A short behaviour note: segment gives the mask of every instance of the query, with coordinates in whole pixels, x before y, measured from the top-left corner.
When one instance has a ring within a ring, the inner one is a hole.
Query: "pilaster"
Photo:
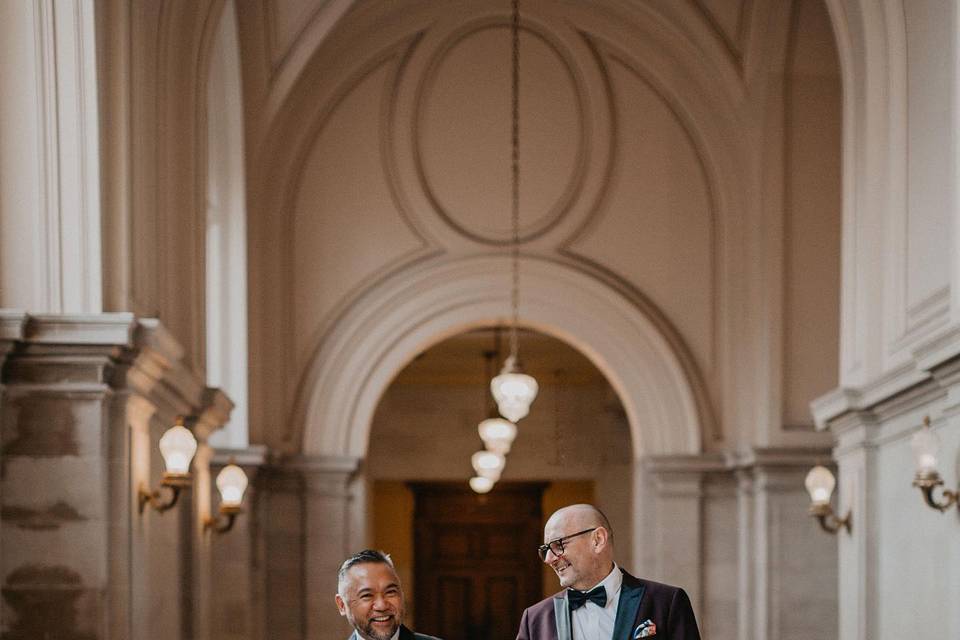
[[[739,638],[757,640],[783,640],[800,637],[831,636],[835,627],[836,611],[836,538],[820,532],[807,514],[809,499],[805,491],[804,478],[811,467],[818,463],[828,463],[830,450],[815,448],[769,448],[752,450],[737,460],[740,534],[740,601],[752,603],[749,607],[740,606]]]
[[[349,631],[331,601],[331,594],[335,592],[337,570],[345,557],[355,551],[355,538],[351,530],[352,514],[351,482],[359,467],[359,459],[347,456],[312,456],[297,459],[292,466],[302,475],[304,482],[305,563],[307,568],[305,578],[307,615],[306,620],[306,637],[318,637],[331,634],[331,630]]]
[[[0,154],[0,305],[54,313],[96,313],[102,310],[99,133],[99,118],[94,2],[41,1],[5,3],[0,8],[0,56],[4,61],[4,72],[0,79]]]
[[[654,536],[647,540],[654,548],[654,575],[663,581],[683,586],[700,617],[706,612],[704,581],[704,545],[705,523],[704,517],[705,485],[708,474],[724,471],[724,459],[718,455],[705,454],[700,456],[658,456],[647,458],[645,465],[648,475],[653,481],[653,508],[656,526]]]
[[[3,366],[3,476],[0,487],[4,519],[0,523],[0,574],[8,613],[1,623],[4,638],[53,637],[141,638],[195,636],[190,630],[205,605],[206,592],[196,584],[198,573],[191,563],[204,561],[204,549],[197,549],[189,532],[199,526],[190,505],[198,505],[188,490],[174,509],[162,514],[148,508],[139,514],[137,489],[157,486],[163,465],[156,442],[177,414],[196,415],[200,440],[228,417],[230,401],[205,385],[178,357],[183,351],[155,321],[140,321],[128,313],[110,314],[24,316],[20,334],[5,341],[6,360]],[[1,314],[0,329],[9,324],[2,321],[11,314]]]
[[[835,455],[838,466],[838,484],[841,488],[839,513],[851,512],[851,535],[841,535],[839,543],[838,583],[839,591],[839,637],[863,640],[879,637],[876,622],[878,618],[876,609],[878,577],[877,572],[877,521],[873,502],[878,470],[877,448],[872,441],[872,434],[877,428],[877,420],[868,412],[852,412],[835,422],[832,429],[837,440]]]
[[[261,559],[258,555],[258,535],[264,524],[257,519],[262,499],[262,473],[270,455],[265,447],[257,446],[243,449],[218,449],[210,460],[210,477],[215,480],[220,471],[230,462],[241,467],[247,475],[249,483],[244,499],[244,510],[235,520],[229,532],[219,533],[209,530],[205,534],[205,540],[210,548],[210,565],[209,569],[211,596],[209,603],[208,626],[209,637],[225,640],[277,637],[265,627],[265,596],[263,588]],[[209,491],[214,498],[211,508],[213,517],[218,514],[219,494],[215,486]]]

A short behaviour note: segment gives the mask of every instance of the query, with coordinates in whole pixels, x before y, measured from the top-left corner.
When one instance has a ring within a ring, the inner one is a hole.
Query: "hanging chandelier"
[[[470,460],[477,475],[470,480],[470,487],[477,493],[488,493],[499,479],[505,466],[505,456],[509,451],[517,433],[516,425],[497,415],[495,410],[490,406],[489,417],[478,424],[478,433],[484,444],[484,449],[475,453]],[[500,353],[499,330],[495,330],[495,349],[483,353],[485,363],[484,376],[489,379],[492,374],[494,363]]]
[[[492,379],[490,385],[492,394],[497,404],[500,415],[514,423],[528,415],[530,406],[538,392],[538,384],[533,377],[523,372],[518,353],[519,295],[519,190],[520,174],[519,105],[519,11],[518,0],[512,0],[511,40],[511,66],[512,72],[511,95],[511,116],[512,120],[511,139],[511,220],[512,232],[511,255],[512,260],[511,301],[510,352],[499,375]]]
[[[487,418],[478,424],[478,433],[484,444],[486,450],[503,455],[508,453],[517,434],[517,428],[514,423],[498,415],[496,410],[490,407]],[[499,330],[495,330],[495,346],[493,350],[484,352],[485,364],[485,378],[490,379],[493,374],[494,360],[500,356],[500,347]]]

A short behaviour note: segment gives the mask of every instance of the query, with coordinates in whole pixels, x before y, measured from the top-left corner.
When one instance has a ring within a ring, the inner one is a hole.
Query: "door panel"
[[[414,534],[415,538],[415,566],[416,630],[450,640],[501,640],[515,637],[523,609],[541,599],[541,568],[535,549],[540,542],[542,524],[541,501],[545,485],[540,483],[498,483],[493,492],[480,496],[474,493],[463,483],[416,483],[411,485],[415,496]]]

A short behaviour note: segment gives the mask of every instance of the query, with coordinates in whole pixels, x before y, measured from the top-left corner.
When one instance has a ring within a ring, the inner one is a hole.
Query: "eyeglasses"
[[[558,538],[538,547],[538,554],[542,561],[546,560],[548,552],[552,552],[557,557],[562,556],[564,552],[564,545],[565,541],[584,534],[589,533],[600,527],[594,527]]]

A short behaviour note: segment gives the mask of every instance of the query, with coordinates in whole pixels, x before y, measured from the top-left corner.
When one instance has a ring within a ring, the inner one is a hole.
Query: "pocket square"
[[[634,631],[633,640],[638,640],[642,638],[649,638],[655,636],[657,633],[657,628],[655,623],[652,620],[648,619],[638,625]]]

